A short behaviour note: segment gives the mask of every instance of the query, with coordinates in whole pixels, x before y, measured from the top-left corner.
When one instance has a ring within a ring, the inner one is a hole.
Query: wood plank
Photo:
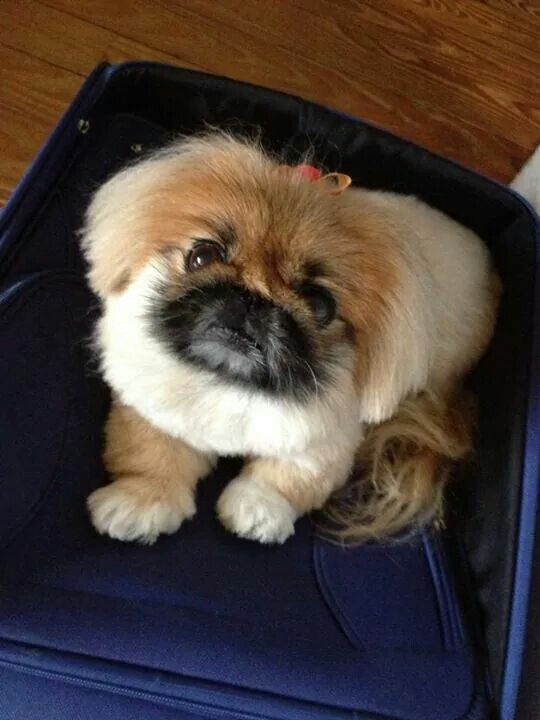
[[[540,52],[540,4],[535,0],[273,0],[159,0],[89,0],[83,3],[70,0],[1,0],[0,5],[0,137],[4,161],[0,167],[0,199],[1,203],[75,94],[83,79],[98,62],[151,59],[203,70],[297,94],[366,119],[484,173],[507,182],[540,140]]]
[[[0,3],[0,25],[5,44],[22,51],[51,64],[79,74],[83,78],[90,73],[97,64],[104,61],[119,62],[144,58],[153,60],[178,64],[179,58],[129,39],[121,33],[113,32],[90,21],[81,19],[70,13],[36,0],[8,0]],[[186,57],[184,61],[192,67],[199,67]]]
[[[207,0],[168,0],[167,6],[181,7],[185,12],[199,12],[207,19],[216,18],[232,32],[235,15],[241,14],[243,31],[256,37],[266,33],[273,41],[294,52],[301,60],[327,58],[329,67],[339,70],[359,84],[366,81],[395,106],[406,98],[424,110],[440,108],[453,125],[462,122],[474,127],[489,127],[489,131],[507,135],[509,121],[519,121],[519,133],[529,148],[539,139],[540,86],[534,81],[540,73],[540,56],[533,54],[526,66],[510,62],[521,46],[507,42],[506,50],[501,50],[500,37],[484,40],[478,27],[475,34],[465,34],[444,22],[444,35],[440,29],[445,16],[436,23],[428,12],[412,12],[421,4],[400,1],[341,3],[343,10],[337,9],[335,3],[319,2],[315,13],[309,0],[297,0],[296,13],[287,12],[291,0],[278,0],[270,4],[263,18],[258,11],[258,2],[240,0],[217,6]],[[538,41],[540,30],[538,26],[523,34],[531,46]],[[528,117],[527,107],[533,107],[536,117]],[[357,6],[357,11],[350,11],[350,5]]]
[[[534,65],[527,68],[511,60],[518,41],[508,41],[506,47],[499,48],[503,25],[492,20],[490,27],[496,39],[483,39],[480,24],[488,25],[485,15],[466,13],[468,2],[405,2],[398,0],[364,2],[344,0],[276,0],[263,6],[260,0],[230,0],[216,4],[213,0],[165,0],[159,4],[146,0],[110,2],[98,0],[74,8],[69,0],[46,0],[54,5],[89,19],[115,32],[122,32],[152,48],[159,47],[174,56],[182,48],[184,56],[196,57],[204,69],[302,95],[384,126],[463,163],[504,180],[512,176],[540,138],[540,122],[537,116],[540,100],[534,81]],[[532,44],[535,29],[532,25],[521,34]],[[538,52],[530,61],[538,65]],[[473,29],[466,23],[470,15]]]
[[[118,34],[31,0],[19,0],[15,2],[0,2],[0,146],[3,158],[0,168],[0,207],[5,204],[10,193],[73,98],[88,73],[101,61],[118,62],[146,58],[163,62],[178,63],[178,59],[165,53],[147,48]],[[187,58],[182,64],[189,66]]]
[[[9,192],[15,185],[44,140],[58,121],[80,86],[81,78],[72,72],[43,62],[28,54],[12,49],[0,44],[0,147],[2,151],[2,162],[0,166],[0,202],[4,203]]]

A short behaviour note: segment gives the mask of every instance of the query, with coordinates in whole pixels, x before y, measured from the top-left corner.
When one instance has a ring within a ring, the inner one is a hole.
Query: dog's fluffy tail
[[[443,399],[427,392],[403,401],[394,417],[369,429],[365,440],[359,450],[355,472],[346,487],[331,499],[325,510],[322,531],[325,537],[347,543],[359,543],[370,539],[403,540],[425,525],[441,523],[443,515],[443,491],[455,463],[470,454],[475,416],[475,406],[473,397],[463,392]]]

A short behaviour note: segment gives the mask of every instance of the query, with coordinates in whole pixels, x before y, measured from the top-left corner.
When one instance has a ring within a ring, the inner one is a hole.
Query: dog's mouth
[[[256,338],[245,331],[239,329],[233,330],[226,328],[216,328],[212,331],[210,331],[209,336],[229,347],[233,350],[245,353],[247,356],[251,353],[259,353],[262,357],[264,353],[262,344],[255,339]]]
[[[203,333],[193,333],[189,346],[189,354],[194,358],[204,363],[210,369],[223,372],[244,379],[255,378],[256,375],[261,381],[268,372],[266,354],[260,342],[243,330],[235,330],[216,326]]]
[[[216,374],[220,379],[274,394],[304,397],[317,389],[324,374],[316,360],[308,334],[286,309],[239,286],[226,283],[214,283],[189,292],[183,297],[154,304],[151,320],[158,337],[179,359]]]

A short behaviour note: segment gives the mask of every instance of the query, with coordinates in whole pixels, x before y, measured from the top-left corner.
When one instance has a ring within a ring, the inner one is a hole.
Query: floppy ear
[[[110,179],[95,193],[85,214],[85,223],[81,231],[81,246],[89,266],[87,276],[91,287],[95,293],[103,299],[110,294],[120,290],[129,282],[129,249],[126,245],[128,234],[124,225],[125,207],[133,188],[129,188],[129,179],[125,170]]]
[[[388,419],[394,415],[401,401],[408,395],[425,387],[428,379],[430,359],[430,344],[424,316],[424,309],[419,304],[415,293],[407,294],[402,287],[401,292],[388,299],[383,312],[379,311],[372,321],[372,336],[366,338],[366,345],[362,358],[362,369],[360,383],[360,421],[370,423],[378,423]]]
[[[86,212],[84,225],[81,231],[81,245],[89,267],[87,275],[91,287],[102,299],[110,294],[121,291],[130,281],[134,260],[139,251],[142,240],[140,230],[141,209],[150,189],[160,175],[160,164],[147,160],[121,171],[108,180],[94,195]]]

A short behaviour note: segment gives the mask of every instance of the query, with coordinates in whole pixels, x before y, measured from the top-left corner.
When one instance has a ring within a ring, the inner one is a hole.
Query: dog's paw
[[[88,498],[87,505],[95,529],[101,534],[106,534],[115,539],[125,541],[135,541],[145,544],[153,544],[160,534],[171,534],[178,530],[183,521],[192,517],[196,510],[193,494],[188,491],[172,499],[159,497],[150,484],[145,483],[139,478],[122,478],[93,492]]]
[[[258,541],[262,543],[283,543],[288,537],[294,533],[294,523],[297,517],[297,513],[287,499],[271,486],[253,479],[240,477],[234,480],[225,488],[217,503],[217,513],[222,523],[227,529],[240,537]]]

